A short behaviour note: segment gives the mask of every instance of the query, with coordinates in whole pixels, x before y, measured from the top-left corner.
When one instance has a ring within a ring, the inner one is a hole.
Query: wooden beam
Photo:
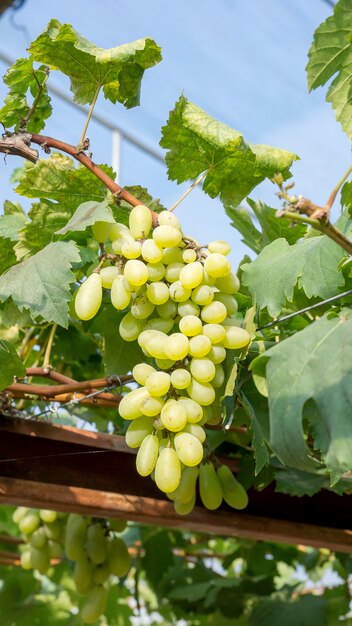
[[[0,502],[4,504],[21,505],[37,508],[46,508],[66,512],[71,512],[102,517],[126,519],[144,524],[154,524],[174,528],[234,537],[245,537],[259,540],[306,545],[316,547],[323,547],[342,552],[352,552],[352,530],[334,529],[301,523],[293,523],[282,520],[275,520],[262,517],[254,517],[241,512],[215,511],[208,511],[200,507],[195,507],[194,511],[186,517],[178,516],[170,502],[151,498],[71,487],[7,478],[0,478]]]

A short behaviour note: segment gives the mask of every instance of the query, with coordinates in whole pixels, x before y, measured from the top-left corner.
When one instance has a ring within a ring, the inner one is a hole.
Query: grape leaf
[[[312,595],[305,595],[293,601],[287,601],[276,598],[270,598],[260,601],[255,607],[249,616],[247,626],[277,626],[281,626],[284,615],[285,626],[324,626],[326,623],[328,605],[326,600],[321,597]]]
[[[18,233],[20,229],[24,226],[28,219],[26,215],[22,212],[17,211],[13,213],[8,212],[0,217],[0,237],[9,239],[12,241],[17,241],[19,237],[18,238]]]
[[[57,19],[52,19],[44,31],[29,47],[29,51],[33,58],[63,72],[70,78],[74,100],[82,104],[91,104],[99,90],[103,88],[105,97],[114,103],[119,102],[129,108],[139,104],[140,84],[145,70],[157,64],[161,59],[160,49],[152,39],[142,39],[118,47],[107,49],[99,48],[84,38],[68,24],[61,24]]]
[[[106,200],[100,202],[88,201],[81,204],[79,206],[66,225],[55,233],[61,235],[71,232],[84,230],[89,226],[93,225],[97,221],[102,221],[114,223],[114,218],[111,210],[108,205],[108,201]]]
[[[44,128],[46,119],[51,116],[52,110],[50,102],[50,98],[47,91],[46,82],[48,75],[48,68],[43,65],[36,69],[34,68],[32,59],[28,58],[20,58],[13,65],[9,67],[4,77],[4,82],[9,86],[9,93],[4,100],[5,104],[0,110],[0,120],[6,128],[15,127],[16,131],[22,128],[27,130],[32,133],[38,133]],[[29,104],[26,97],[27,90],[37,104],[32,110],[33,103]]]
[[[327,92],[326,100],[331,103],[335,111],[336,119],[340,122],[343,129],[349,137],[352,137],[352,16],[352,8],[350,0],[339,0],[334,7],[334,14],[319,26],[314,33],[314,39],[308,54],[309,58],[307,69],[308,86],[310,91],[325,84],[336,74],[336,75]]]
[[[105,199],[106,195],[106,186],[84,166],[75,167],[72,158],[55,153],[48,159],[39,160],[36,165],[25,171],[18,186],[16,188],[16,193],[31,198],[45,198],[61,202],[68,208],[72,207],[72,211],[76,209],[79,204],[86,201],[101,201]],[[114,175],[112,170],[106,166],[100,166],[112,179]]]
[[[238,205],[249,193],[254,188],[266,178],[271,178],[276,172],[281,172],[284,178],[290,177],[289,168],[297,157],[292,153],[268,146],[247,144],[240,133],[208,116],[201,108],[181,96],[169,117],[167,125],[163,127],[160,145],[168,150],[166,157],[169,178],[179,183],[198,177],[201,173],[206,172],[203,189],[212,199],[219,195],[224,204],[232,207]]]
[[[71,298],[69,285],[74,281],[74,275],[71,270],[72,263],[80,261],[78,250],[73,242],[56,242],[50,244],[34,255],[12,267],[0,277],[0,301],[4,301],[11,297],[20,310],[29,309],[34,318],[40,317],[49,322],[55,322],[67,329],[68,323],[68,303]]]
[[[71,216],[72,212],[62,203],[51,202],[50,200],[41,200],[43,201],[33,203],[29,211],[28,216],[30,220],[20,232],[20,246],[25,248],[32,253],[40,250],[52,241],[53,234],[61,227],[65,225]]]
[[[7,341],[0,339],[0,391],[4,389],[13,382],[14,376],[22,377],[26,374],[26,369],[13,346]]]
[[[328,482],[326,478],[323,474],[309,472],[305,472],[296,468],[284,467],[274,471],[276,483],[275,491],[293,496],[301,496],[306,495],[311,496],[318,492],[323,488],[328,486]]]
[[[9,268],[16,263],[16,255],[14,251],[13,242],[10,240],[12,239],[0,237],[0,248],[1,252],[0,259],[0,274],[4,272]]]
[[[270,433],[270,445],[280,461],[289,466],[305,471],[311,471],[317,469],[317,462],[313,460],[304,435],[302,423],[304,413],[305,421],[310,422],[310,410],[304,411],[305,404],[312,400],[317,410],[312,412],[312,422],[317,430],[317,412],[319,416],[319,431],[315,441],[315,446],[320,447],[323,458],[331,475],[331,484],[335,484],[343,472],[352,470],[352,451],[350,443],[352,436],[352,369],[350,355],[352,348],[352,311],[346,309],[337,317],[330,319],[326,317],[312,323],[308,327],[276,345],[254,360],[251,365],[252,372],[260,373],[263,359],[266,363],[265,371],[269,393]]]
[[[324,235],[309,238],[290,246],[286,239],[277,239],[263,249],[254,261],[241,267],[243,274],[242,281],[256,297],[259,309],[266,308],[272,317],[279,315],[287,301],[292,302],[296,284],[303,289],[308,298],[317,297],[324,299],[337,294],[345,281],[343,274],[339,269],[339,264],[347,254],[333,241]],[[352,221],[345,212],[336,223],[336,227],[347,233],[351,230]]]

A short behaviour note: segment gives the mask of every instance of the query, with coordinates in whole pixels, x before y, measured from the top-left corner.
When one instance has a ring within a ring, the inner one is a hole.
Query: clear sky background
[[[160,129],[181,93],[204,109],[209,114],[243,133],[245,139],[252,143],[265,143],[296,152],[302,159],[295,163],[292,170],[296,185],[295,190],[318,203],[324,203],[333,187],[351,163],[350,144],[337,123],[330,105],[325,102],[325,88],[308,95],[305,68],[314,30],[332,11],[327,2],[319,0],[169,0],[61,0],[26,0],[19,11],[7,11],[0,20],[0,51],[14,58],[22,56],[27,45],[41,32],[52,17],[71,24],[84,36],[101,47],[112,47],[146,36],[152,37],[163,48],[163,62],[145,73],[142,85],[141,106],[131,110],[106,102],[102,97],[98,100],[97,111],[156,149],[160,139]],[[238,261],[246,250],[232,228],[220,202],[211,200],[197,188],[177,210],[186,232],[204,243],[215,238],[228,238],[234,246],[233,260]],[[137,184],[148,187],[151,194],[169,206],[181,195],[188,185],[179,186],[167,180],[165,167],[124,142],[119,180],[122,185]],[[78,142],[84,119],[83,114],[58,101],[58,105],[44,132],[74,144]],[[111,139],[108,132],[93,123],[88,133],[92,143],[93,156],[96,162],[109,162],[111,158]],[[6,166],[0,161],[0,204],[6,198],[19,200],[8,183],[8,178],[17,160],[8,157]],[[280,206],[273,185],[267,182],[256,189],[250,197],[259,198],[276,207]],[[50,82],[68,90],[68,79],[59,77],[53,71]],[[5,88],[0,86],[0,97],[5,96]],[[7,67],[0,62],[0,71]]]

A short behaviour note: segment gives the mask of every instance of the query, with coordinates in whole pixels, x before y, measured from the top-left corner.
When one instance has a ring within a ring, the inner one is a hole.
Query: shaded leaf
[[[276,487],[275,491],[293,496],[302,496],[306,495],[311,496],[320,491],[324,487],[328,487],[328,482],[326,478],[323,474],[309,472],[305,472],[296,468],[283,467],[274,472],[276,483]]]
[[[42,250],[26,260],[12,267],[0,277],[0,300],[4,301],[11,297],[20,310],[29,309],[34,318],[40,316],[45,320],[49,322],[53,321],[64,327],[68,327],[68,303],[71,298],[70,285],[74,280],[74,276],[70,268],[73,262],[78,262],[80,258],[76,247],[73,242],[52,242]]]
[[[327,604],[326,600],[320,597],[311,595],[306,595],[293,601],[285,601],[278,599],[265,599],[258,604],[251,613],[246,626],[281,626],[284,615],[285,626],[325,626],[327,623]]]
[[[315,444],[320,447],[324,461],[332,475],[332,484],[336,482],[342,473],[352,469],[352,451],[350,443],[352,438],[352,368],[349,356],[352,348],[352,311],[344,310],[340,316],[332,319],[326,317],[312,323],[305,329],[278,344],[252,362],[252,369],[260,368],[262,359],[267,360],[266,372],[269,394],[270,428],[270,445],[280,460],[285,464],[306,471],[314,470],[317,466],[306,443],[302,423],[304,407],[308,400],[313,400],[320,418],[313,412],[313,423],[318,431]],[[310,411],[304,413],[305,420],[310,421]]]
[[[4,77],[4,81],[9,88],[9,93],[4,100],[5,104],[0,110],[0,120],[6,128],[15,127],[16,132],[22,127],[32,133],[38,133],[44,128],[46,119],[51,116],[52,110],[50,100],[45,83],[48,75],[47,68],[42,64],[38,69],[34,68],[32,59],[28,58],[20,58],[13,65],[9,67]],[[33,103],[28,103],[26,95],[28,91],[33,101],[39,96],[34,110],[31,109]],[[24,120],[28,123],[23,124]]]
[[[30,53],[35,60],[45,63],[67,75],[70,79],[75,101],[84,104],[92,103],[97,92],[103,87],[105,97],[114,103],[120,102],[128,108],[139,105],[140,85],[145,70],[157,64],[161,59],[160,49],[152,39],[142,39],[115,48],[105,49],[96,46],[84,38],[69,24],[61,24],[57,19],[52,19],[42,34],[33,42],[29,48]]]
[[[170,115],[167,125],[163,127],[160,145],[167,150],[166,159],[169,178],[179,183],[198,177],[202,172],[207,172],[202,189],[212,198],[219,196],[226,206],[236,206],[262,181],[278,172],[282,172],[284,179],[289,176],[289,168],[297,157],[292,153],[268,146],[247,144],[240,133],[210,117],[196,105],[181,96]]]
[[[17,262],[16,255],[14,251],[14,245],[11,239],[7,239],[0,237],[0,248],[1,252],[0,259],[0,273],[4,272]]]
[[[325,85],[334,75],[335,77],[328,90],[326,100],[331,103],[335,110],[336,118],[341,124],[343,129],[349,137],[352,137],[352,18],[352,8],[350,0],[339,0],[334,7],[334,14],[319,26],[314,33],[314,39],[308,54],[309,60],[307,67],[308,86],[311,91],[320,86]]]
[[[23,377],[26,372],[25,366],[24,366],[15,349],[8,341],[0,340],[0,390],[4,389],[13,382],[14,376]]]

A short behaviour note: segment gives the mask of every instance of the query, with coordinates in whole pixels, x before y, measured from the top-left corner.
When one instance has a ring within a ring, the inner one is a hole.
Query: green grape
[[[135,389],[127,393],[122,399],[119,404],[119,413],[122,418],[129,420],[133,420],[142,416],[141,407],[143,401],[150,397],[148,392],[145,387],[140,387],[142,388]]]
[[[142,331],[144,326],[143,321],[135,319],[130,311],[122,318],[119,327],[119,333],[122,339],[126,341],[135,341],[139,336]]]
[[[50,559],[57,559],[61,557],[63,549],[61,543],[60,543],[56,541],[49,540],[48,543],[49,553]]]
[[[92,226],[92,232],[95,239],[98,243],[105,243],[109,236],[109,232],[111,227],[111,223],[103,221],[96,221]]]
[[[147,296],[150,302],[154,305],[161,305],[166,304],[169,299],[169,289],[167,285],[163,282],[155,281],[147,286]]]
[[[155,368],[150,365],[146,363],[140,363],[136,365],[135,365],[132,370],[132,375],[135,381],[141,385],[145,385],[146,380],[148,376],[152,373],[156,371]]]
[[[125,435],[125,439],[127,444],[130,448],[138,448],[142,443],[146,436],[152,434],[154,429],[153,424],[153,417],[148,417],[143,415],[143,416],[136,419],[130,423],[127,430]]]
[[[180,273],[179,279],[181,283],[185,288],[192,289],[197,287],[201,284],[203,277],[203,265],[199,261],[195,261],[184,266]]]
[[[60,521],[58,519],[53,522],[49,523],[45,523],[44,526],[45,532],[48,539],[55,540],[53,541],[60,540],[62,537],[63,531],[63,527]]]
[[[107,560],[103,563],[95,566],[93,573],[93,582],[96,584],[102,584],[108,580],[110,576],[110,569],[108,561]]]
[[[183,262],[188,264],[189,263],[193,263],[197,258],[197,254],[195,250],[193,249],[187,249],[183,251],[182,256]]]
[[[219,364],[218,363],[215,367],[215,375],[213,379],[212,380],[212,386],[216,389],[221,388],[224,382],[225,378],[225,373],[223,367]]]
[[[165,319],[171,319],[176,317],[178,311],[178,307],[176,303],[170,300],[167,300],[164,304],[158,305],[156,307],[156,311],[159,316]],[[168,292],[168,297],[169,295],[169,290]]]
[[[92,563],[96,564],[100,564],[104,562],[107,557],[107,540],[105,535],[105,531],[100,523],[95,523],[88,526],[87,532],[87,536],[86,547],[87,554]]]
[[[201,333],[202,331],[202,323],[200,319],[194,315],[186,315],[182,317],[179,323],[180,332],[189,337],[192,337]]]
[[[121,233],[128,233],[131,237],[130,233],[129,228],[124,224],[117,222],[113,223],[109,223],[108,235],[109,241],[113,241],[121,237]]]
[[[196,483],[198,478],[199,472],[198,467],[192,466],[194,467],[187,466],[182,470],[181,479],[179,485],[176,490],[168,494],[169,497],[175,501],[182,504],[186,504],[192,498],[195,493]]]
[[[57,518],[57,512],[55,511],[44,509],[40,509],[39,512],[40,519],[47,523],[51,523],[55,521]]]
[[[245,508],[248,503],[248,496],[242,485],[236,479],[227,465],[222,465],[218,468],[217,473],[221,486],[224,500],[230,507],[241,510]]]
[[[237,312],[238,308],[238,304],[235,298],[231,295],[219,292],[215,292],[214,296],[214,300],[221,302],[225,305],[227,312],[227,314],[229,317],[233,315]]]
[[[210,359],[206,358],[192,358],[190,365],[190,371],[192,376],[199,382],[204,383],[208,383],[214,378],[215,374],[215,365]]]
[[[115,266],[106,266],[108,267],[103,267],[100,271],[100,275],[102,282],[102,287],[105,288],[111,289],[113,283],[115,279],[119,276],[120,272],[119,268]]]
[[[198,317],[199,317],[200,313],[200,307],[191,300],[186,300],[186,301],[178,304],[177,307],[177,312],[180,317],[184,317],[188,315],[192,315]]]
[[[219,324],[224,321],[227,315],[227,310],[225,306],[222,302],[214,301],[209,304],[204,306],[201,312],[201,319],[207,324]]]
[[[39,550],[47,544],[47,537],[45,533],[45,530],[43,526],[39,526],[32,534],[30,538],[30,545]]]
[[[144,292],[136,296],[131,307],[131,313],[135,319],[143,320],[149,317],[153,313],[155,306],[152,302],[148,299],[147,292]]]
[[[158,371],[149,375],[146,381],[146,387],[148,391],[151,396],[158,396],[156,397],[164,396],[169,390],[171,382],[169,373],[164,372],[158,372]]]
[[[177,262],[173,263],[170,263],[166,268],[165,274],[165,278],[169,283],[173,283],[179,280],[180,273],[181,271],[185,266],[182,262]]]
[[[33,567],[31,560],[31,554],[30,549],[27,549],[21,553],[20,558],[20,562],[22,569],[26,570],[30,570],[34,568]]]
[[[133,286],[141,286],[145,284],[149,278],[148,269],[143,261],[136,259],[128,260],[124,268],[124,275],[129,283]]]
[[[122,539],[118,538],[114,538],[109,542],[108,547],[108,561],[111,574],[120,578],[126,576],[130,568],[131,564],[131,559],[126,545]]]
[[[170,359],[163,359],[157,358],[156,357],[155,362],[157,366],[160,370],[170,370],[170,369],[175,363],[176,362]]]
[[[163,333],[159,331],[152,329],[147,329],[149,330],[144,330],[139,334],[138,339],[138,343],[140,347],[144,350],[146,346],[147,341],[152,337],[161,336],[165,339],[166,335]]]
[[[161,263],[147,263],[148,276],[148,280],[152,282],[156,281],[160,281],[164,278],[166,270],[166,268],[164,264],[160,262]]]
[[[177,501],[174,502],[174,506],[175,512],[179,515],[188,515],[193,509],[195,505],[196,499],[196,494],[194,493],[190,500],[188,502],[184,503]]]
[[[155,468],[155,481],[158,488],[162,491],[166,493],[174,491],[179,485],[181,477],[181,465],[176,451],[173,448],[167,447],[162,449],[157,460]]]
[[[27,535],[31,534],[39,527],[40,523],[40,518],[38,512],[29,509],[28,511],[20,521],[18,527],[19,525],[19,530],[23,533]]]
[[[12,519],[14,523],[18,525],[25,516],[30,510],[28,507],[26,507],[20,506],[22,507],[17,507],[12,516]]]
[[[220,343],[224,340],[226,335],[225,328],[220,324],[211,323],[203,325],[203,334],[209,338],[212,344],[216,344]]]
[[[115,519],[108,519],[109,523],[111,530],[112,530],[116,532],[121,533],[127,528],[127,521],[122,519],[118,519],[114,518]],[[110,543],[109,541],[108,548],[108,553],[109,551],[109,547]]]
[[[213,301],[214,297],[214,291],[212,287],[206,284],[202,284],[195,288],[192,292],[191,296],[191,300],[196,304],[202,306],[208,305]]]
[[[219,345],[213,345],[207,354],[207,356],[216,365],[221,363],[225,360],[226,356],[226,350],[223,346]]]
[[[184,287],[183,286],[179,280],[177,280],[171,284],[169,288],[170,298],[176,302],[184,302],[190,298],[191,294],[191,290]]]
[[[153,232],[153,238],[157,244],[164,248],[167,247],[173,247],[178,246],[182,239],[182,234],[179,229],[173,226],[169,225],[162,225],[155,228]]]
[[[138,259],[141,255],[142,246],[141,242],[133,240],[126,241],[122,244],[121,249],[121,255],[127,259]]]
[[[163,253],[163,262],[165,265],[169,265],[173,263],[182,263],[182,253],[181,249],[177,246],[173,247],[170,247],[164,248]]]
[[[225,241],[221,240],[215,240],[217,241],[210,242],[207,247],[209,252],[212,253],[218,253],[225,256],[229,254],[231,250],[231,248],[229,244]]]
[[[79,319],[84,320],[89,320],[93,318],[99,310],[102,300],[102,281],[100,275],[94,271],[80,286],[77,291],[75,298],[75,311]]]
[[[171,385],[176,389],[186,389],[189,385],[191,381],[191,375],[189,371],[183,368],[178,368],[171,372],[170,376],[171,380]]]
[[[151,356],[155,358],[166,358],[165,347],[165,340],[166,336],[163,332],[163,336],[159,335],[152,336],[146,341],[144,351],[145,349],[146,354]]]
[[[93,581],[93,575],[94,567],[87,555],[85,555],[75,562],[73,573],[73,580],[75,584],[77,592],[80,594],[90,590],[90,587]]]
[[[152,330],[156,330],[160,332],[167,333],[171,330],[174,325],[174,320],[172,319],[162,319],[158,317],[156,318],[149,319],[145,327],[146,330],[150,329]]]
[[[222,277],[218,277],[215,282],[216,287],[222,292],[231,295],[235,293],[239,290],[240,284],[238,277],[234,274],[230,272],[227,276]]]
[[[137,472],[142,476],[148,476],[154,469],[158,458],[159,450],[159,438],[155,435],[148,435],[143,441],[138,451],[136,459],[136,464]]]
[[[178,401],[174,399],[170,399],[166,401],[166,402],[161,412],[160,417],[161,422],[165,428],[172,432],[177,432],[182,430],[186,424],[187,420],[187,416],[185,408]]]
[[[170,211],[166,210],[164,210],[158,214],[158,222],[160,226],[165,225],[173,226],[174,227],[180,230],[181,230],[181,226],[180,222],[176,216]]]
[[[189,350],[189,340],[184,334],[180,333],[174,333],[169,336],[166,339],[164,346],[165,353],[167,358],[176,361],[184,359],[187,355]]]
[[[124,275],[117,275],[113,281],[111,287],[111,292],[110,296],[112,305],[118,310],[122,310],[126,308],[130,303],[131,298],[131,294],[126,285],[126,281]]]
[[[231,271],[231,265],[228,259],[224,255],[217,253],[210,253],[207,257],[204,262],[204,268],[207,273],[211,276],[216,278],[221,277],[227,276]]]
[[[230,349],[239,349],[244,347],[248,345],[250,341],[250,336],[248,332],[244,329],[239,327],[231,326],[227,326],[225,329],[225,337],[223,341],[224,347]]]
[[[184,397],[180,397],[177,401],[184,406],[187,416],[187,421],[194,424],[198,422],[202,419],[203,415],[203,408],[199,403],[195,401],[190,398]]]
[[[126,230],[121,232],[119,237],[113,240],[111,246],[114,254],[122,255],[122,249],[125,243],[129,242],[133,243],[135,240],[127,228]]]
[[[221,485],[219,478],[212,463],[208,462],[200,465],[199,472],[199,490],[201,499],[205,507],[210,510],[215,510],[221,505],[223,497]]]
[[[159,415],[165,403],[163,399],[159,397],[152,397],[150,396],[141,403],[140,409],[144,416],[150,417],[154,417]]]
[[[187,423],[183,430],[183,432],[189,433],[190,434],[196,437],[197,437],[202,444],[205,440],[206,438],[206,433],[202,426],[196,423],[196,424]]]
[[[215,391],[210,383],[204,383],[200,382],[193,378],[192,377],[192,381],[187,390],[189,397],[200,404],[200,405],[205,406],[211,405],[215,399]]]
[[[65,534],[65,552],[68,558],[75,561],[86,558],[86,552],[85,548],[87,532],[88,519],[77,514],[69,514],[66,525]]]
[[[103,585],[99,585],[92,588],[80,612],[80,616],[83,622],[87,624],[93,624],[104,612],[106,607],[107,597],[107,590]]]
[[[189,343],[189,354],[194,357],[201,358],[207,355],[211,351],[212,345],[210,340],[207,336],[203,335],[197,335],[190,338]]]
[[[131,233],[135,239],[143,238],[147,238],[152,226],[152,215],[150,209],[144,205],[141,204],[134,207],[131,211],[129,217],[129,228]]]
[[[155,264],[161,262],[163,255],[163,251],[161,247],[152,239],[146,239],[143,243],[141,247],[141,252],[143,259],[147,262]]]
[[[198,438],[192,434],[185,432],[178,432],[174,438],[174,444],[176,452],[181,462],[185,465],[191,467],[198,465],[202,461],[204,452],[202,444]]]
[[[39,549],[32,546],[30,548],[30,559],[32,567],[37,570],[42,574],[46,574],[50,566],[50,556],[48,547],[49,546],[45,545]]]

